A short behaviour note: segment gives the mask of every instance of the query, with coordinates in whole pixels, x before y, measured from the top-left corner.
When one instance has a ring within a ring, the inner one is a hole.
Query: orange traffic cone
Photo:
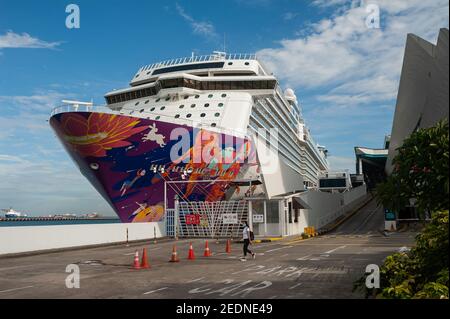
[[[148,262],[147,253],[146,248],[143,249],[141,264],[140,267],[144,269],[146,269],[150,268],[150,266]]]
[[[178,258],[177,253],[176,246],[174,243],[173,248],[172,254],[170,262],[179,262],[180,260]]]
[[[136,269],[141,269],[141,267],[139,261],[139,255],[137,250],[136,250],[134,258],[134,263],[133,268]]]
[[[231,243],[230,239],[227,240],[226,249],[226,253],[231,253]]]
[[[194,260],[195,258],[193,247],[191,242],[190,244],[188,256],[189,261],[190,260]]]
[[[208,245],[208,241],[206,240],[205,244],[204,257],[209,257],[211,256],[211,252]]]

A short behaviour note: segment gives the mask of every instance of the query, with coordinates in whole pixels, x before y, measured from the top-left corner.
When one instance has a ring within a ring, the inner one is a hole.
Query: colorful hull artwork
[[[214,201],[223,200],[229,192],[231,182],[242,177],[251,168],[258,170],[255,150],[250,140],[214,132],[196,129],[184,125],[114,114],[90,112],[71,112],[56,114],[50,119],[50,123],[69,154],[79,167],[82,173],[113,208],[123,223],[138,222],[155,222],[164,220],[164,195],[167,188],[167,199],[173,199],[177,194],[181,199],[197,201]],[[190,183],[169,183],[173,187],[165,186],[165,181],[183,181]],[[202,180],[217,180],[217,183],[191,183]]]

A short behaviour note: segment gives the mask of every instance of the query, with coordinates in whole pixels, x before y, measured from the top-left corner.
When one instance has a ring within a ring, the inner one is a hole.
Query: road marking
[[[301,283],[299,283],[295,285],[287,289],[293,289],[303,284]]]
[[[304,260],[309,260],[307,259],[313,255],[306,255],[306,256],[295,259],[299,261]]]
[[[167,287],[164,287],[154,290],[146,292],[143,294],[146,295],[151,294],[155,292],[160,291],[167,289],[169,288]]]
[[[0,293],[10,292],[15,291],[26,289],[34,287],[35,286],[25,286],[27,287],[14,288],[0,291]]]
[[[324,254],[330,254],[340,249],[342,249],[346,247],[346,245],[342,246],[336,248],[323,253]]]
[[[203,279],[205,279],[205,277],[199,277],[201,278],[194,279],[190,281],[186,282],[188,283],[191,283],[199,281]]]
[[[282,247],[269,250],[264,253],[267,253],[280,250],[295,247],[293,246],[284,246],[286,247]]]

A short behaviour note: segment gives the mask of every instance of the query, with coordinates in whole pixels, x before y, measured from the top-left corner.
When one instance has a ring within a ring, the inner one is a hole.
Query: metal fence
[[[223,201],[211,202],[181,201],[175,205],[175,210],[167,210],[167,215],[168,225],[172,225],[170,221],[178,218],[176,230],[178,237],[220,238],[240,238],[241,223],[248,218],[248,202],[244,201]],[[172,228],[167,228],[168,236],[175,235],[172,231]],[[231,220],[224,219],[224,217],[232,217]]]

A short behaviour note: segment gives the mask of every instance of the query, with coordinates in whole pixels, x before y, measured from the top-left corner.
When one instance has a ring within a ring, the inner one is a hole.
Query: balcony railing
[[[207,55],[187,57],[174,59],[147,65],[141,68],[139,72],[150,70],[163,67],[171,66],[188,63],[203,62],[215,61],[236,60],[256,60],[257,58],[255,54],[210,54],[212,55]]]
[[[64,104],[53,109],[50,116],[51,117],[57,114],[75,112],[87,112],[104,113],[117,115],[130,116],[138,118],[146,119],[184,125],[192,127],[234,136],[241,138],[249,138],[248,132],[237,130],[235,130],[219,126],[214,127],[207,123],[182,119],[180,118],[176,119],[172,116],[162,114],[145,112],[140,112],[137,110],[130,114],[132,110],[128,109],[124,110],[113,110],[105,106],[91,105],[82,105]],[[139,115],[135,117],[133,114]]]

